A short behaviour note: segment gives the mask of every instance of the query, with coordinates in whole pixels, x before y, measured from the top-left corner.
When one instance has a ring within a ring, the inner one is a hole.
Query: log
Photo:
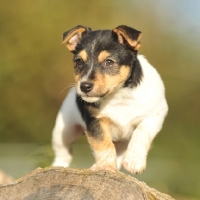
[[[114,173],[107,171],[95,171],[79,169],[74,169],[59,167],[49,167],[44,169],[40,168],[33,171],[21,178],[10,184],[0,185],[0,199],[3,200],[48,200],[99,200],[101,199],[104,200],[173,200],[173,198],[156,190],[152,188],[132,177],[121,173]]]

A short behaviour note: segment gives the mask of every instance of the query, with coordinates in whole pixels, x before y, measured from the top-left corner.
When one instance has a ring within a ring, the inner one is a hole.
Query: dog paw
[[[132,156],[128,154],[127,154],[124,159],[122,163],[123,167],[128,171],[135,174],[141,174],[146,168],[146,156],[142,156],[140,155],[136,156]]]
[[[108,165],[95,164],[93,165],[89,168],[93,171],[98,171],[105,170],[110,171],[116,173],[118,171],[116,166]]]

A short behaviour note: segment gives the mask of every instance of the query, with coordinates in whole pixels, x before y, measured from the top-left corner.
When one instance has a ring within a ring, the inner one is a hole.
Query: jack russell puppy
[[[146,167],[146,161],[148,152],[153,139],[160,130],[168,110],[167,103],[165,97],[165,89],[160,76],[154,67],[142,56],[137,54],[140,45],[141,32],[130,27],[122,25],[112,30],[102,30],[92,31],[91,28],[79,25],[64,33],[62,44],[66,44],[69,51],[73,53],[74,73],[76,83],[67,96],[57,116],[56,123],[53,132],[52,144],[55,155],[53,166],[61,166],[68,167],[72,159],[71,149],[73,143],[78,136],[85,132],[88,141],[93,151],[96,163],[89,169],[96,170],[109,170],[116,172],[122,165],[128,171],[135,174],[143,172]]]

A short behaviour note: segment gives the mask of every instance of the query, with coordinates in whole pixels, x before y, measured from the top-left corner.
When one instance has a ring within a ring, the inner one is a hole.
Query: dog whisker
[[[71,83],[69,84],[64,88],[61,90],[60,94],[66,90],[66,89],[71,88],[75,86],[75,83]]]

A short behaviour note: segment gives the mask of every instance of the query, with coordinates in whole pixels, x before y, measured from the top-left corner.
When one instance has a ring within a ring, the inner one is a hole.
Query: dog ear
[[[90,28],[80,25],[77,26],[71,29],[70,30],[63,33],[63,37],[62,46],[64,43],[68,47],[69,51],[73,52],[75,49],[77,45],[83,36],[85,34],[90,31],[91,31],[91,28]]]
[[[132,49],[137,50],[140,48],[141,44],[139,41],[142,35],[143,34],[139,31],[130,27],[123,25],[119,26],[117,28],[113,29],[113,32],[117,34],[118,39],[119,43],[125,44],[132,48]]]

